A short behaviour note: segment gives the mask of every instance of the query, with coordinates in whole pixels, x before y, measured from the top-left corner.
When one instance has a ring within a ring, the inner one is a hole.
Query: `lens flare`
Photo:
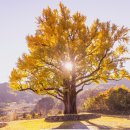
[[[73,66],[74,65],[70,62],[66,62],[65,64],[65,68],[70,71],[72,70]]]

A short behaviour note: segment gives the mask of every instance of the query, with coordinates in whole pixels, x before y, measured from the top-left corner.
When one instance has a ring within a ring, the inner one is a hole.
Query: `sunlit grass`
[[[89,122],[94,124],[97,125],[102,126],[106,126],[112,128],[130,128],[130,119],[129,118],[125,118],[121,117],[123,118],[108,116],[101,116],[101,118],[93,119],[89,120]]]
[[[15,121],[9,122],[7,126],[3,128],[0,128],[0,130],[42,130],[46,128],[47,129],[58,128],[60,126],[67,128],[69,128],[75,124],[77,122],[70,122],[72,121],[66,122],[52,122],[54,123],[49,122],[45,122],[45,120],[43,119],[36,119],[32,120],[27,120]],[[130,120],[126,118],[121,117],[123,118],[108,116],[103,116],[100,118],[93,119],[86,121],[84,121],[98,128],[104,128],[102,127],[113,128],[111,129],[116,128],[130,128]],[[87,123],[86,126],[87,128]]]
[[[15,121],[9,122],[7,126],[3,128],[0,129],[1,130],[38,130],[48,128],[48,129],[51,128],[55,128],[59,126],[59,125],[63,123],[61,122],[49,123],[44,121],[44,119],[37,119],[33,120],[27,120]]]

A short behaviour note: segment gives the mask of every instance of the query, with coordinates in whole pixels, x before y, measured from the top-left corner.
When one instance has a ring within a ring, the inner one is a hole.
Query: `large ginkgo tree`
[[[86,17],[78,12],[71,14],[69,9],[61,3],[59,4],[60,10],[48,8],[43,10],[42,15],[38,19],[38,26],[35,34],[27,36],[27,43],[29,52],[25,54],[20,58],[19,58],[17,63],[17,67],[12,70],[10,77],[10,85],[13,89],[21,91],[27,90],[31,90],[36,93],[43,95],[47,94],[55,97],[60,100],[64,103],[64,114],[73,114],[77,113],[76,102],[76,97],[79,92],[83,90],[84,87],[93,83],[107,82],[109,80],[119,80],[123,78],[129,78],[129,73],[125,69],[124,64],[129,58],[127,57],[128,49],[128,29],[125,27],[119,27],[109,22],[100,22],[98,19],[94,21],[92,25],[88,26],[86,23]]]

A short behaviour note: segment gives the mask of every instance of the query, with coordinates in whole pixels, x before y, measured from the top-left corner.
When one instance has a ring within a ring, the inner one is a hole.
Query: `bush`
[[[41,116],[37,113],[35,113],[35,118],[39,118]]]
[[[26,117],[26,119],[32,119],[32,115],[31,114],[27,114]]]
[[[88,98],[86,104],[85,102],[83,106],[85,110],[86,108],[89,112],[89,110],[93,110],[93,107],[95,110],[95,107],[92,106],[94,106],[95,98]]]
[[[58,114],[62,114],[62,111],[60,110],[59,109]]]
[[[86,101],[84,105],[84,109],[88,111],[92,111],[104,113],[108,112],[111,113],[122,113],[122,112],[126,113],[130,112],[130,90],[123,86],[117,86],[119,87],[112,88],[106,91],[101,93],[97,96],[92,98],[90,98]]]

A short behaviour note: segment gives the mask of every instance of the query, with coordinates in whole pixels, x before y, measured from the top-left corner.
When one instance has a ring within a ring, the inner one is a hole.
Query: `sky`
[[[119,26],[123,26],[123,25],[129,28],[130,28],[130,0],[0,0],[0,83],[9,81],[9,76],[12,69],[16,66],[17,60],[18,58],[22,56],[22,54],[27,52],[28,50],[27,46],[26,39],[25,39],[28,34],[34,34],[37,27],[36,20],[37,17],[40,16],[43,9],[48,7],[49,6],[54,9],[55,8],[59,8],[58,5],[61,2],[67,6],[71,11],[71,13],[73,13],[77,11],[87,16],[87,24],[89,25],[97,18],[104,22],[109,21],[118,25]],[[127,62],[126,67],[126,68],[130,73],[130,62]]]

